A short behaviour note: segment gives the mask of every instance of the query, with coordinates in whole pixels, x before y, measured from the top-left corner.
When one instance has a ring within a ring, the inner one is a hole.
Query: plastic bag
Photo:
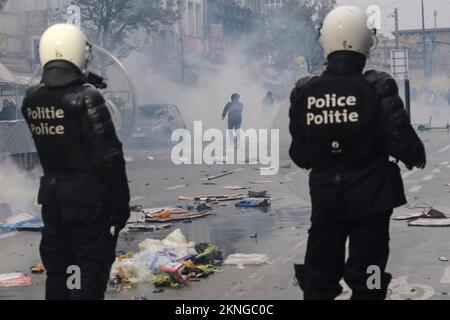
[[[153,280],[153,276],[148,270],[146,266],[138,261],[133,261],[133,259],[124,259],[120,260],[116,258],[116,259],[112,266],[110,278],[115,279],[113,278],[119,279],[119,283],[129,283],[133,284],[141,282],[149,282]]]

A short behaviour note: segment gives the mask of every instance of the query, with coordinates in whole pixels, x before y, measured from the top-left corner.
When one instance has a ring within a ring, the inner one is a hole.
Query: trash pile
[[[126,284],[131,285],[144,282],[152,282],[155,287],[176,286],[183,285],[190,281],[197,281],[201,278],[205,278],[214,273],[221,271],[220,267],[223,261],[222,253],[218,247],[212,244],[202,243],[196,244],[192,241],[188,241],[178,228],[162,240],[150,239],[146,239],[139,244],[140,253],[129,253],[125,255],[117,257],[112,267],[110,279],[112,284],[122,285]]]
[[[450,227],[450,219],[442,212],[431,207],[427,207],[422,209],[420,213],[400,215],[396,215],[392,217],[393,220],[398,221],[406,221],[408,224],[408,226],[436,227]]]

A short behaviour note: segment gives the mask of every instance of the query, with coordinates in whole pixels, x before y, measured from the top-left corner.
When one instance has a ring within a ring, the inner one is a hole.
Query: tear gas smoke
[[[28,172],[19,168],[10,160],[0,161],[0,203],[7,203],[11,208],[12,213],[14,213],[22,211],[28,213],[37,213],[38,209],[36,200],[39,184],[38,173],[39,175],[38,169]],[[0,219],[4,219],[9,215],[5,212],[0,212]]]
[[[194,120],[202,120],[206,129],[211,128],[226,129],[226,122],[221,121],[222,110],[233,93],[239,93],[241,97],[240,101],[244,104],[243,123],[242,128],[269,128],[270,120],[274,113],[262,112],[262,101],[268,90],[261,81],[259,72],[262,68],[259,62],[250,60],[245,56],[245,46],[240,46],[228,55],[226,63],[219,65],[212,65],[206,61],[195,61],[185,58],[185,64],[191,67],[196,66],[194,71],[199,74],[193,82],[187,81],[183,84],[170,78],[169,74],[157,69],[164,63],[178,66],[180,62],[170,57],[162,57],[148,56],[148,52],[140,53],[133,53],[127,60],[125,64],[131,73],[137,88],[139,105],[145,104],[168,103],[177,105],[189,130],[192,130]]]

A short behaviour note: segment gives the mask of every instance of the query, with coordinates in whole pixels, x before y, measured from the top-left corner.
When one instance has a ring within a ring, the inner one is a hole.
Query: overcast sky
[[[383,33],[395,30],[394,29],[394,19],[387,17],[393,12],[395,7],[397,7],[399,12],[399,25],[400,29],[417,29],[422,28],[421,11],[421,0],[341,0],[337,0],[338,5],[343,5],[347,4],[359,6],[364,9],[371,5],[378,5],[382,11],[382,29]],[[426,28],[434,28],[434,11],[437,10],[439,14],[437,18],[437,27],[450,27],[450,0],[424,0],[426,24]]]

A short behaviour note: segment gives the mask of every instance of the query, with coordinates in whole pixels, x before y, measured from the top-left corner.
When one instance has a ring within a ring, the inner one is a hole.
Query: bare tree
[[[145,1],[129,0],[73,0],[71,4],[79,6],[81,13],[81,21],[83,30],[87,33],[89,39],[98,45],[114,53],[121,58],[128,56],[131,51],[141,49],[140,45],[133,41],[133,35],[137,30],[142,30],[149,34],[160,34],[166,25],[173,25],[176,21],[178,16],[174,0],[168,0],[164,2],[161,0],[149,0]]]
[[[294,66],[294,57],[299,54],[304,58],[309,73],[313,73],[323,65],[324,61],[324,55],[319,43],[319,29],[325,17],[336,5],[336,0],[285,0],[281,9],[276,9],[269,13],[267,22],[271,54],[275,64],[280,67],[291,68]]]
[[[0,0],[0,10],[2,10],[8,1],[9,0]]]

